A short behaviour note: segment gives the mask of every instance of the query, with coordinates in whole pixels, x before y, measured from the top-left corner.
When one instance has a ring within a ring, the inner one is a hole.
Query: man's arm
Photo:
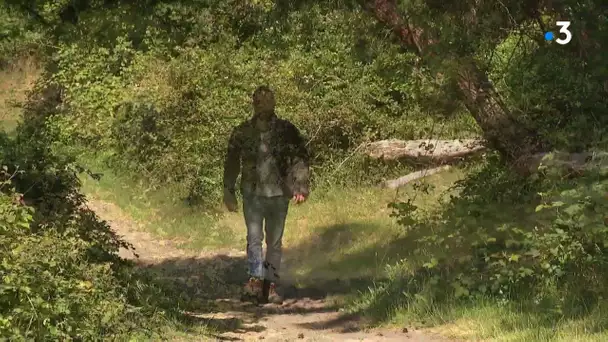
[[[305,141],[299,131],[291,122],[288,126],[289,132],[288,136],[290,137],[291,153],[290,173],[293,180],[293,187],[294,195],[301,195],[308,196],[310,189],[310,171],[309,167],[310,159],[309,153],[306,147]]]
[[[240,172],[241,164],[241,154],[242,142],[239,127],[236,127],[233,131],[229,139],[224,165],[224,170],[223,181],[224,191],[227,191],[234,195],[235,192],[235,186],[236,180]]]

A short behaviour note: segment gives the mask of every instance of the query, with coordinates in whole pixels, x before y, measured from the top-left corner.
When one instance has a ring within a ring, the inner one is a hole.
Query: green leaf
[[[574,216],[580,213],[584,208],[585,207],[581,204],[573,204],[564,209],[563,212],[569,215],[570,216]]]
[[[438,260],[435,258],[431,258],[431,261],[423,264],[423,267],[430,269],[436,267],[438,264]]]

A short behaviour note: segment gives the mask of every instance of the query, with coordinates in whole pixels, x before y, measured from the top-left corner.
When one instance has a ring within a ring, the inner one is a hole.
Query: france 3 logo
[[[572,34],[569,28],[572,22],[568,21],[556,21],[556,26],[560,28],[558,33],[562,36],[556,38],[556,35],[550,31],[545,33],[544,36],[546,41],[550,41],[555,40],[555,42],[561,45],[565,45],[569,43],[572,39]]]

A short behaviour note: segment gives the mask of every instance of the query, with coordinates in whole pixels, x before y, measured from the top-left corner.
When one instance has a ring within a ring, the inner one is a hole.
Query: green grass
[[[333,286],[330,290],[347,288],[331,298],[352,312],[358,312],[380,324],[423,328],[450,337],[468,340],[515,341],[595,341],[608,340],[608,333],[602,332],[608,325],[608,306],[602,303],[585,315],[573,316],[558,315],[543,307],[526,307],[513,303],[507,304],[488,298],[461,300],[451,298],[433,302],[427,294],[430,289],[428,283],[411,291],[406,279],[426,260],[425,248],[417,244],[390,215],[389,203],[414,192],[413,185],[408,185],[398,191],[375,188],[349,189],[317,189],[305,204],[290,207],[284,240],[284,274],[288,281],[304,286]],[[194,249],[232,248],[245,249],[245,229],[242,213],[221,213],[213,215],[189,208],[168,190],[143,194],[144,186],[130,183],[110,173],[106,173],[100,182],[85,179],[85,191],[90,195],[116,203],[141,222],[147,222],[146,229],[162,237],[184,241],[183,248]],[[457,168],[429,177],[425,180],[435,188],[428,194],[417,194],[415,204],[429,212],[442,209],[437,207],[437,199],[448,195],[450,186],[465,174]],[[415,248],[421,248],[421,252],[415,253]],[[428,231],[417,234],[432,234]]]
[[[431,327],[427,330],[449,337],[467,340],[520,341],[608,341],[608,333],[603,331],[608,323],[608,305],[601,305],[592,310],[588,316],[578,318],[560,319],[549,310],[540,309],[533,311],[527,310],[514,304],[503,304],[491,299],[482,298],[464,303],[456,301],[447,302],[440,306],[430,306],[421,299],[417,302],[411,303],[409,307],[397,310],[391,320],[390,324],[401,326],[408,324]]]
[[[393,201],[403,199],[404,195],[411,191],[412,186],[408,185],[399,191],[375,188],[319,190],[313,194],[308,202],[300,206],[291,206],[285,234],[286,258],[293,266],[294,275],[300,278],[376,278],[384,276],[384,265],[394,263],[409,255],[408,251],[412,246],[403,245],[407,235],[404,231],[390,215],[392,211],[388,206]],[[417,205],[428,208],[436,203],[437,198],[456,180],[463,176],[459,170],[453,170],[440,175],[429,176],[427,180],[436,187],[435,192],[427,196],[419,196],[416,201]]]
[[[91,170],[102,175],[98,181],[83,173],[81,177],[83,191],[90,197],[114,203],[136,220],[145,224],[146,230],[162,238],[174,240],[184,248],[199,249],[214,249],[228,247],[235,245],[236,236],[229,227],[221,227],[220,213],[210,213],[197,207],[188,206],[184,201],[182,196],[177,190],[168,188],[150,191],[144,182],[136,182],[131,179],[119,175],[105,167],[101,163],[87,158],[85,163]]]
[[[350,278],[370,278],[381,277],[383,266],[398,261],[408,253],[401,242],[405,237],[403,230],[390,215],[392,209],[388,208],[388,203],[402,198],[411,186],[406,186],[399,191],[376,188],[348,189],[317,189],[305,204],[290,206],[283,243],[285,251],[284,258],[289,267],[289,275],[294,280],[343,278],[346,274]],[[192,249],[231,248],[244,249],[246,242],[246,230],[241,211],[236,213],[220,212],[212,214],[196,207],[189,207],[175,190],[167,189],[146,191],[145,184],[137,183],[117,175],[100,164],[88,160],[87,165],[94,171],[104,173],[99,181],[85,175],[81,177],[84,191],[88,196],[115,203],[136,220],[143,223],[147,230],[161,237],[183,242],[182,248]],[[428,177],[437,190],[431,195],[418,197],[417,204],[427,208],[436,202],[437,197],[462,175],[461,171],[455,170]]]
[[[356,297],[348,307],[349,311],[359,312],[374,318],[383,317],[383,325],[421,329],[450,338],[462,340],[507,341],[608,341],[608,306],[604,301],[584,315],[563,316],[542,305],[519,304],[512,302],[502,302],[492,298],[480,298],[460,300],[449,297],[441,301],[435,301],[427,294],[430,289],[428,284],[418,292],[414,291],[405,299],[404,291],[408,291],[408,285],[397,279],[392,279],[387,286],[376,286]]]

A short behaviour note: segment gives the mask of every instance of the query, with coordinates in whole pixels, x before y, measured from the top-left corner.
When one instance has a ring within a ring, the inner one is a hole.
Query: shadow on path
[[[186,314],[183,321],[187,325],[204,324],[213,328],[217,334],[216,339],[234,340],[234,334],[239,335],[262,332],[269,327],[275,328],[278,322],[287,322],[286,317],[310,317],[310,322],[304,321],[302,325],[294,321],[292,326],[301,330],[319,330],[326,329],[335,332],[350,332],[359,330],[352,328],[352,319],[341,319],[340,309],[325,299],[330,295],[348,294],[371,285],[373,279],[325,280],[314,281],[314,286],[297,286],[289,283],[281,285],[284,298],[283,305],[270,304],[259,306],[238,301],[242,285],[247,281],[246,258],[242,255],[215,255],[207,257],[195,257],[173,258],[156,261],[136,261],[138,267],[145,270],[163,289],[165,296],[171,299],[172,305],[178,305]]]

